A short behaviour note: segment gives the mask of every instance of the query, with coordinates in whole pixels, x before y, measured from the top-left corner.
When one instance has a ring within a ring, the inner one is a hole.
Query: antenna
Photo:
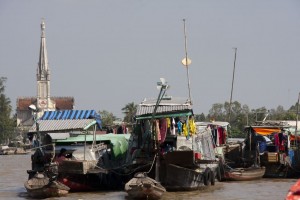
[[[185,46],[185,57],[182,61],[182,64],[186,67],[187,71],[188,87],[189,95],[189,99],[192,106],[191,92],[190,87],[189,71],[189,65],[191,64],[191,60],[188,58],[187,53],[187,43],[186,28],[185,21],[187,20],[183,19],[184,25],[184,30]]]

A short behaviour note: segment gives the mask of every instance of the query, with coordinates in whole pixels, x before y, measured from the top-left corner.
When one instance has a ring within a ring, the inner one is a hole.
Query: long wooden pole
[[[296,122],[295,134],[296,140],[295,139],[296,143],[297,145],[297,140],[298,132],[297,134],[298,130],[298,123],[299,109],[300,94],[299,92],[297,104]]]
[[[187,41],[186,26],[185,21],[187,20],[183,19],[184,25],[184,31],[185,47],[185,65],[187,72],[188,85],[189,97],[191,105],[192,105],[191,92],[190,86],[189,71],[188,55],[187,54]]]
[[[229,118],[228,122],[230,123],[231,119],[231,108],[232,102],[233,90],[234,82],[235,72],[236,60],[237,48],[234,48],[235,52],[234,61],[233,74],[232,79],[231,92],[229,106]]]

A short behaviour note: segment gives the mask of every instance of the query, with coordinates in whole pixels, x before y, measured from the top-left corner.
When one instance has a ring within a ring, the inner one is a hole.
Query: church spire
[[[50,70],[48,64],[48,58],[46,46],[45,29],[45,24],[44,19],[42,19],[41,26],[41,38],[40,45],[39,60],[37,70],[37,107],[42,111],[51,109],[53,106],[51,105],[50,94]]]
[[[37,72],[37,80],[49,80],[50,82],[50,70],[48,64],[48,59],[46,46],[45,29],[45,25],[44,18],[41,23],[41,36],[40,49],[39,60]]]

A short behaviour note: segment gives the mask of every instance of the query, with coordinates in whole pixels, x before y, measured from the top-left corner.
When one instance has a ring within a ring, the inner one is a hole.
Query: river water
[[[283,200],[285,197],[290,186],[296,182],[296,179],[261,179],[256,181],[236,182],[216,182],[216,186],[211,186],[210,189],[205,189],[197,191],[187,192],[168,192],[164,194],[162,199],[166,200],[170,199],[175,200],[217,200],[215,199],[229,200]],[[31,167],[30,155],[0,155],[0,199],[11,199],[9,200],[18,199],[33,199],[28,196],[24,184],[28,177],[26,170]],[[77,193],[70,193],[65,197],[49,198],[47,199],[72,200],[89,200],[93,199],[102,200],[102,199],[117,200],[127,199],[127,193],[123,191],[111,191],[107,192],[99,192]]]

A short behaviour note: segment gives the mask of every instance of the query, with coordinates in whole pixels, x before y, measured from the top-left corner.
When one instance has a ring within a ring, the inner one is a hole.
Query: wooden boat
[[[45,111],[43,115],[39,120],[39,129],[37,133],[36,124],[29,130],[29,134],[41,134],[45,139],[40,144],[42,148],[37,148],[31,158],[32,162],[32,167],[31,171],[46,171],[46,165],[53,161],[58,163],[57,171],[57,180],[70,188],[71,192],[80,192],[94,190],[109,190],[124,189],[124,185],[131,177],[124,175],[118,175],[123,173],[123,166],[126,161],[129,134],[96,134],[96,129],[99,128],[101,119],[94,110],[65,110],[63,111]],[[61,149],[66,149],[66,154],[64,159],[57,159]],[[74,131],[77,133],[69,133]],[[53,143],[55,148],[52,148]],[[78,116],[84,116],[83,118]]]
[[[125,185],[125,190],[131,198],[136,199],[160,199],[162,196],[166,191],[166,190],[160,183],[149,177],[144,172],[140,172],[135,174],[133,178],[128,182]]]
[[[36,173],[33,177],[24,183],[24,185],[29,195],[30,196],[34,198],[39,198],[58,197],[67,195],[70,189],[70,188],[59,182],[55,180],[50,180],[47,176],[42,173]]]
[[[265,167],[251,167],[247,168],[229,168],[225,169],[225,171],[224,176],[225,180],[238,181],[246,181],[258,179],[263,177],[265,173]]]

